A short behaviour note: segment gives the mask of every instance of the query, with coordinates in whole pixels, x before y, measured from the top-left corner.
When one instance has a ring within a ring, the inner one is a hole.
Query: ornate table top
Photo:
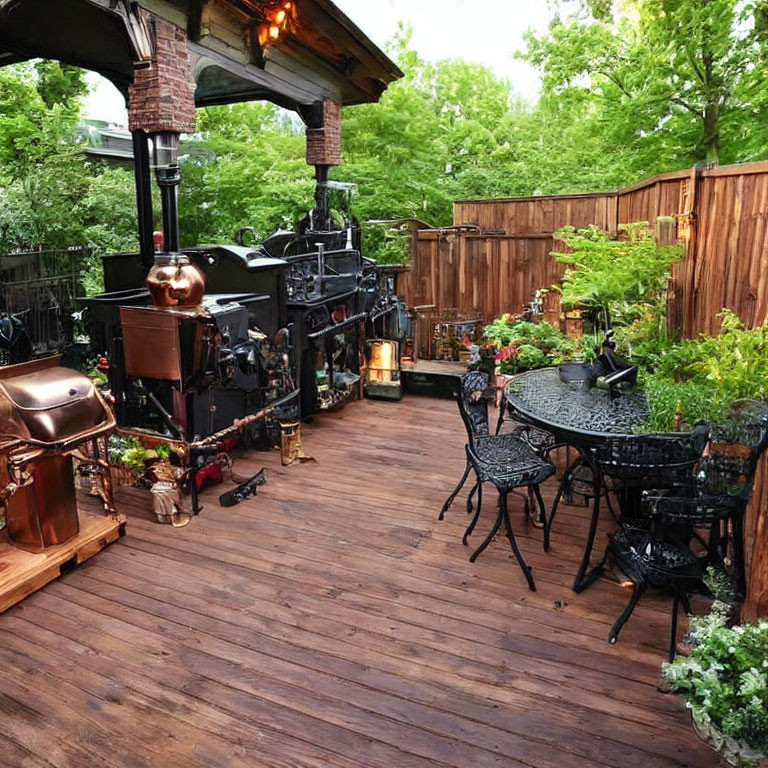
[[[557,368],[546,368],[525,372],[514,377],[505,387],[505,396],[512,409],[526,419],[564,438],[570,438],[577,442],[581,440],[598,439],[607,435],[632,435],[648,414],[648,404],[645,392],[638,390],[626,393],[612,400],[608,391],[595,388],[583,391],[561,381]]]

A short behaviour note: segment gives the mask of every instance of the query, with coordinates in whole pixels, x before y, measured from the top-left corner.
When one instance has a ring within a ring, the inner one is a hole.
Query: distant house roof
[[[197,87],[195,95],[197,106],[265,99],[295,110],[325,98],[335,98],[345,105],[376,101],[389,83],[403,75],[396,65],[330,0],[293,0],[296,14],[289,29],[265,49],[256,40],[256,31],[264,22],[263,2],[246,0],[141,0],[141,9],[186,28]],[[117,0],[0,0],[0,65],[35,58],[51,58],[96,71],[111,80],[124,94],[132,81],[137,42],[131,23],[132,2]]]

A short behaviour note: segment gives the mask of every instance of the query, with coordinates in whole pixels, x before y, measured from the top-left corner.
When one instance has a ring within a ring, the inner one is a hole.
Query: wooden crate
[[[4,611],[74,567],[91,557],[123,535],[126,518],[123,514],[112,515],[96,514],[79,508],[80,530],[76,536],[64,544],[49,548],[42,552],[29,552],[10,544],[6,531],[0,532],[0,613]]]

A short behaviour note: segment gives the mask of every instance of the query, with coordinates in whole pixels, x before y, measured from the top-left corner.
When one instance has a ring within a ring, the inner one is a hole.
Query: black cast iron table
[[[561,381],[557,368],[544,368],[523,373],[514,377],[505,387],[505,398],[516,419],[553,433],[557,444],[567,444],[575,448],[593,472],[595,492],[593,510],[586,547],[573,587],[576,592],[581,592],[603,573],[602,563],[590,570],[590,562],[598,525],[600,492],[603,474],[595,460],[591,449],[611,437],[633,436],[648,414],[649,410],[647,398],[643,390],[633,390],[613,399],[609,391],[593,387],[585,391]],[[562,493],[561,486],[556,502]]]

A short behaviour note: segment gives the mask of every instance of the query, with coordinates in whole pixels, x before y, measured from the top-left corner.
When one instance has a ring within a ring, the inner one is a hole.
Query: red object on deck
[[[162,231],[154,231],[153,234],[154,247],[156,252],[164,252],[164,235]]]
[[[211,484],[215,484],[223,482],[222,468],[217,460],[199,469],[195,474],[195,482],[198,492],[206,485]]]

